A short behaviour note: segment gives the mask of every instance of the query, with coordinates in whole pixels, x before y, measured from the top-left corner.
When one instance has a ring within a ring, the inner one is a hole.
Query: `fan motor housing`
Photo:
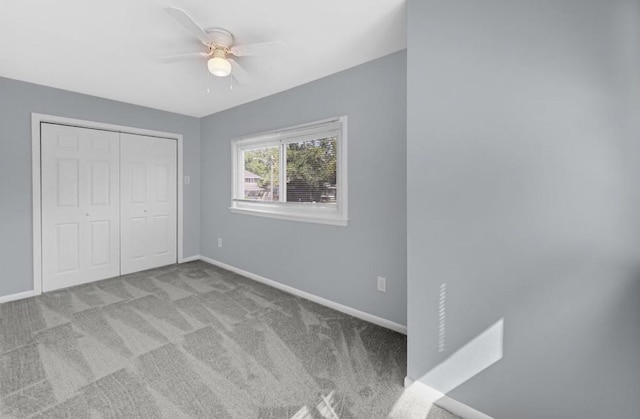
[[[207,33],[213,41],[213,44],[217,46],[221,46],[226,48],[230,48],[234,42],[234,37],[230,32],[220,28],[211,28],[206,30]]]

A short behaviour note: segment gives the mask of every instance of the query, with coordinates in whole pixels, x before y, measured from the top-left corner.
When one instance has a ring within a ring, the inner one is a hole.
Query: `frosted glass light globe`
[[[210,73],[218,77],[224,77],[228,76],[231,72],[232,68],[230,63],[227,59],[220,57],[212,57],[207,63]]]

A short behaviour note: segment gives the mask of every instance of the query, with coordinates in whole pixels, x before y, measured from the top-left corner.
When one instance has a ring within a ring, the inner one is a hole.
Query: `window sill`
[[[340,226],[348,226],[348,219],[339,216],[329,215],[313,215],[290,213],[285,213],[255,209],[233,207],[229,207],[229,210],[233,213],[272,218],[284,220],[303,222]]]

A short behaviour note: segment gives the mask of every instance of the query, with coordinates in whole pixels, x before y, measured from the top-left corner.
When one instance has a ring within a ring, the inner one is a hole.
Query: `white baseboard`
[[[414,380],[408,376],[405,376],[404,381],[404,386],[405,388],[410,386],[416,381]]]
[[[493,418],[454,399],[448,396],[445,396],[437,402],[438,406],[439,406],[448,411],[465,419],[493,419]]]
[[[429,398],[434,403],[446,410],[464,419],[493,419],[493,418],[456,400],[423,383],[406,376],[404,380],[404,386],[407,388],[415,384],[425,388],[425,397]]]
[[[309,293],[281,283],[241,269],[215,260],[204,256],[199,256],[200,260],[230,271],[280,290],[314,302],[341,312],[403,334],[407,333],[406,326],[338,303]]]
[[[191,256],[183,258],[179,263],[184,263],[200,260],[203,258],[199,255],[193,255],[195,256]]]
[[[0,304],[3,303],[14,301],[34,296],[35,294],[33,290],[31,291],[27,291],[19,293],[4,296],[0,296]]]

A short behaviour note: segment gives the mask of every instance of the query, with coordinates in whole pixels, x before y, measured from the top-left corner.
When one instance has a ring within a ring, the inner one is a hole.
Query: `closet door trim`
[[[177,215],[177,257],[178,263],[184,262],[183,247],[183,188],[184,184],[183,163],[183,136],[179,134],[130,127],[43,114],[37,113],[32,113],[32,214],[33,236],[33,295],[40,295],[42,291],[42,214],[41,191],[41,124],[47,123],[116,132],[120,133],[133,134],[177,140],[177,192],[178,196]]]

